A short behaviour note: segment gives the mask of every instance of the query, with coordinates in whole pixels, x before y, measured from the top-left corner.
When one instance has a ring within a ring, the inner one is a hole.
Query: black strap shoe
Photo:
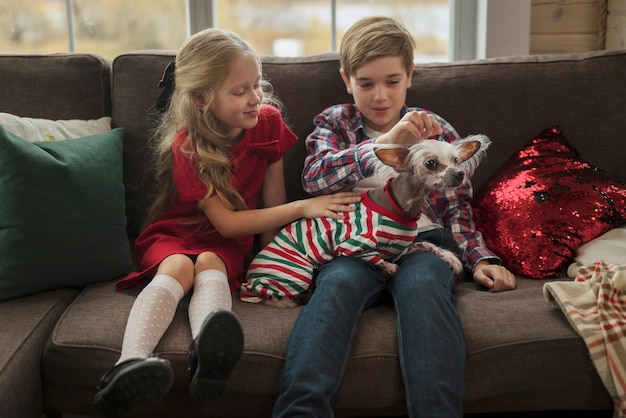
[[[243,332],[239,321],[233,312],[225,310],[215,310],[204,321],[198,336],[194,340],[189,349],[189,369],[191,377],[190,390],[192,398],[196,401],[201,402],[219,397],[224,390],[231,372],[238,361],[243,351]]]
[[[138,407],[158,402],[166,396],[172,386],[174,378],[173,368],[168,360],[154,356],[143,359],[129,359],[113,367],[104,374],[97,387],[98,391],[94,397],[93,406],[96,410],[108,417],[118,417]]]

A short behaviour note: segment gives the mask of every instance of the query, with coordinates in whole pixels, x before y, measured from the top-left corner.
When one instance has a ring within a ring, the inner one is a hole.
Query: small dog
[[[412,243],[418,235],[417,222],[426,199],[431,191],[459,187],[467,176],[471,175],[485,154],[491,140],[483,135],[474,135],[451,143],[433,140],[423,140],[409,148],[400,146],[375,147],[374,151],[381,162],[394,169],[396,176],[389,179],[385,186],[372,189],[364,193],[354,212],[346,212],[343,220],[328,218],[302,219],[294,222],[281,230],[270,244],[260,251],[249,266],[246,283],[242,285],[240,296],[241,300],[254,303],[263,302],[274,307],[295,307],[302,304],[301,296],[309,289],[316,268],[338,256],[356,256],[378,266],[387,277],[392,277],[399,266],[393,262],[409,252],[422,251],[431,252],[445,260],[456,275],[462,272],[462,264],[454,253],[427,242]]]

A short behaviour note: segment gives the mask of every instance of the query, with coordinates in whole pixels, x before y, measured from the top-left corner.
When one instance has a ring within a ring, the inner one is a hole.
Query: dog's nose
[[[463,182],[464,178],[464,172],[460,171],[456,171],[458,172],[454,173],[454,180],[459,183],[459,184]]]

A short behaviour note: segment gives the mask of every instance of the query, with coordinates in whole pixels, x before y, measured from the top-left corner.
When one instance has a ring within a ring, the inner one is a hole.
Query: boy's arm
[[[328,108],[314,119],[315,129],[306,139],[307,154],[304,165],[302,176],[302,182],[304,190],[313,195],[317,195],[351,190],[355,182],[372,175],[378,161],[371,147],[372,140],[359,137],[358,131],[349,125],[351,118],[348,107],[341,105]]]

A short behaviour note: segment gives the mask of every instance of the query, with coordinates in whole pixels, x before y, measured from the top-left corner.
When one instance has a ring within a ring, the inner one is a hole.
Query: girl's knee
[[[182,254],[174,254],[165,258],[160,264],[156,274],[164,274],[173,278],[179,282],[185,291],[188,291],[193,283],[194,269],[194,265],[193,261],[189,256]]]
[[[208,251],[201,253],[197,256],[195,264],[195,274],[205,270],[212,269],[219,270],[226,274],[227,270],[226,266],[223,260],[216,254],[213,252]]]

